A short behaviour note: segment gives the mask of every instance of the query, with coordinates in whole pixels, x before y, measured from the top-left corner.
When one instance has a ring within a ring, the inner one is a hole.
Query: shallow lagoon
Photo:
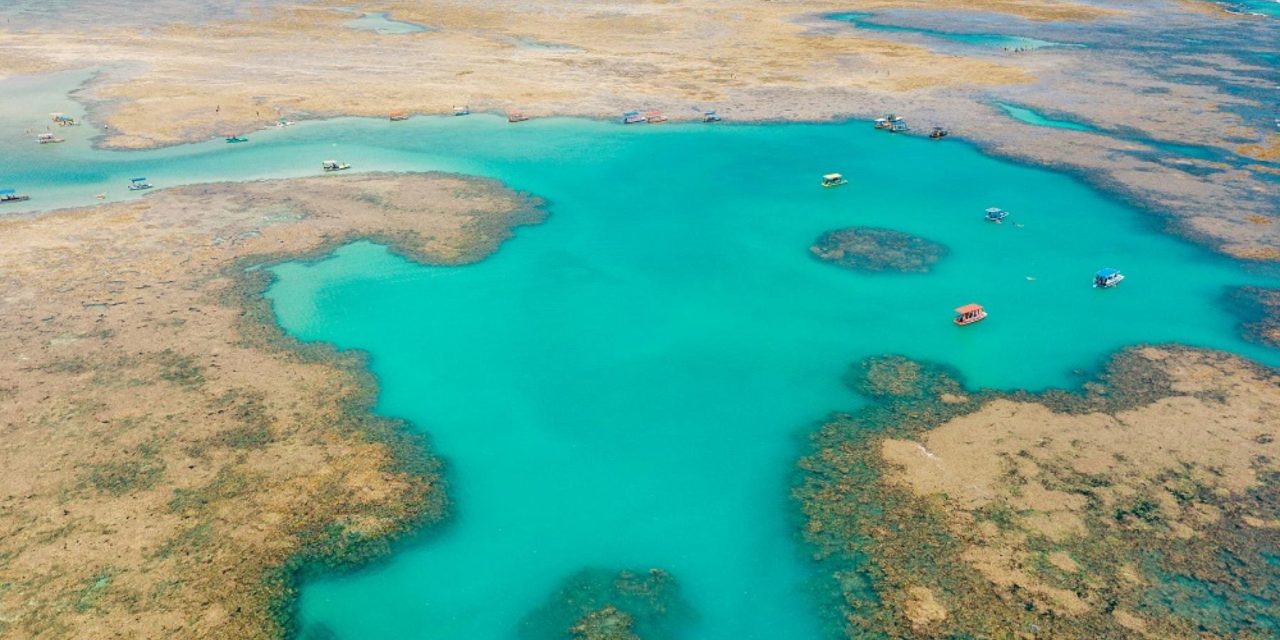
[[[848,362],[889,351],[953,364],[975,385],[1033,389],[1077,385],[1104,354],[1131,343],[1169,340],[1236,351],[1278,365],[1280,354],[1238,340],[1234,319],[1218,302],[1227,285],[1269,282],[1226,260],[1154,232],[1152,221],[1067,177],[993,160],[962,143],[878,134],[867,124],[622,127],[612,123],[548,118],[510,126],[497,116],[417,118],[401,123],[343,118],[253,134],[246,145],[212,142],[150,152],[110,153],[67,144],[49,154],[24,146],[10,175],[36,198],[32,206],[88,203],[96,191],[144,174],[158,185],[318,173],[321,159],[336,158],[363,170],[443,170],[490,176],[550,199],[551,219],[523,230],[494,256],[474,266],[426,267],[408,263],[375,245],[358,242],[315,264],[282,264],[270,295],[282,324],[298,337],[366,350],[381,385],[379,411],[412,420],[448,461],[455,518],[378,566],[305,584],[298,612],[304,631],[326,627],[344,638],[517,638],[521,620],[579,568],[663,567],[674,574],[697,614],[687,638],[818,637],[822,621],[787,492],[803,436],[829,411],[856,407],[859,401],[839,383]],[[807,248],[822,231],[856,225],[894,228],[940,242],[952,250],[929,275],[860,274],[815,261]],[[980,325],[960,330],[949,323],[952,306],[981,301],[993,315]],[[1116,265],[1130,277],[1117,290],[1097,291],[1088,286],[1094,269]],[[818,175],[841,170],[853,183],[837,190],[817,187]],[[982,209],[995,205],[1013,212],[1005,225],[983,223]]]

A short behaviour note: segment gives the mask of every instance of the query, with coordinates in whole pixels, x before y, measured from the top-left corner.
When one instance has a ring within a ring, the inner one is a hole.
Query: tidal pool
[[[214,142],[123,154],[70,145],[50,152],[18,146],[8,178],[33,196],[33,208],[88,204],[96,192],[144,174],[158,187],[208,181],[320,174],[320,161],[334,157],[361,170],[440,170],[492,177],[549,199],[550,219],[519,231],[498,253],[475,265],[443,267],[411,264],[373,243],[356,242],[317,262],[280,264],[268,295],[284,328],[297,337],[366,351],[380,385],[379,412],[411,420],[446,460],[455,512],[450,522],[400,546],[390,559],[353,573],[313,579],[303,585],[297,613],[303,634],[325,628],[340,638],[519,638],[525,616],[543,607],[565,579],[582,571],[661,568],[671,573],[693,613],[681,636],[688,639],[816,638],[839,625],[816,608],[822,586],[797,538],[798,516],[787,495],[804,437],[831,410],[854,409],[861,401],[840,383],[847,364],[868,356],[893,352],[956,366],[971,385],[1031,389],[1078,385],[1104,354],[1134,343],[1172,341],[1233,351],[1277,365],[1280,353],[1239,339],[1236,318],[1221,303],[1228,286],[1278,282],[1156,231],[1152,220],[1064,175],[995,160],[958,141],[877,135],[869,123],[632,127],[597,121],[543,118],[512,126],[494,115],[467,118],[339,119],[256,133],[243,146]],[[929,238],[950,249],[928,274],[865,273],[835,268],[810,256],[809,245],[824,231],[852,226],[879,226]],[[951,325],[952,307],[980,301],[992,316],[964,330]],[[1114,266],[1129,276],[1119,289],[1100,291],[1089,286],[1094,270]],[[822,173],[842,171],[852,184],[832,190],[817,186]],[[983,222],[983,210],[994,205],[1012,212],[1003,225]]]
[[[383,12],[365,13],[359,18],[348,21],[343,25],[350,28],[374,31],[383,34],[401,34],[416,33],[433,30],[427,26],[411,22],[391,19],[389,13]]]
[[[1015,119],[1031,125],[1080,131],[1097,132],[1101,130],[1091,125],[1073,121],[1051,118],[1029,108],[1005,103],[996,104],[1009,115]]]
[[[870,21],[877,15],[869,12],[847,12],[843,13],[828,14],[827,19],[848,23],[858,28],[878,31],[912,33],[942,39],[973,46],[1006,50],[1027,50],[1051,47],[1077,47],[1082,45],[1061,43],[1031,37],[992,33],[974,33],[954,32],[922,27],[893,24],[884,22]]]

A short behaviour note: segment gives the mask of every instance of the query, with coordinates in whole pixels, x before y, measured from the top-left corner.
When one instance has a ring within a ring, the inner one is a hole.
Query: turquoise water
[[[398,34],[417,33],[432,30],[427,27],[413,22],[394,20],[385,12],[376,12],[374,13],[364,13],[360,18],[349,21],[343,24],[350,28],[375,31],[382,34]]]
[[[1031,37],[986,33],[963,33],[869,21],[876,14],[867,12],[847,12],[843,13],[828,14],[827,19],[848,23],[858,28],[879,31],[913,33],[947,40],[977,47],[1006,49],[1010,50],[1070,46],[1075,47],[1080,45],[1055,42]]]
[[[1153,231],[1150,220],[1065,176],[994,160],[963,144],[877,134],[868,124],[626,127],[606,122],[542,118],[511,127],[499,116],[467,118],[342,119],[256,133],[248,144],[205,143],[155,151],[114,154],[71,144],[52,151],[19,146],[4,174],[33,196],[32,207],[86,204],[102,188],[118,199],[129,176],[146,175],[158,186],[214,180],[320,174],[319,161],[334,157],[363,170],[443,170],[494,177],[549,199],[551,216],[545,224],[523,229],[489,260],[462,268],[412,265],[371,243],[356,243],[315,264],[282,264],[268,294],[285,329],[298,337],[366,350],[382,388],[378,411],[412,420],[446,459],[456,512],[449,524],[374,567],[305,584],[297,612],[304,631],[326,626],[343,638],[510,638],[566,577],[584,568],[662,567],[673,573],[697,615],[683,637],[701,640],[821,636],[824,622],[787,493],[803,438],[830,410],[855,408],[860,401],[839,384],[848,362],[887,351],[944,362],[962,370],[972,385],[1030,389],[1077,385],[1105,353],[1137,342],[1170,341],[1226,349],[1279,365],[1280,354],[1239,340],[1233,317],[1218,303],[1227,285],[1271,283],[1227,261]],[[860,274],[817,262],[806,249],[822,231],[852,225],[889,227],[945,243],[952,252],[927,275]],[[951,325],[951,308],[972,301],[985,303],[992,317],[962,330]],[[1099,291],[1088,286],[1094,270],[1117,266],[1129,277],[1117,290]],[[841,190],[817,187],[820,174],[842,171],[852,182]],[[981,221],[989,205],[1013,212],[1005,225]]]
[[[1272,17],[1280,17],[1280,0],[1232,0],[1222,3],[1236,10],[1243,12]]]
[[[1039,126],[1080,131],[1095,132],[1100,130],[1088,124],[1051,118],[1029,108],[1003,103],[996,104],[1013,118],[1025,123]]]

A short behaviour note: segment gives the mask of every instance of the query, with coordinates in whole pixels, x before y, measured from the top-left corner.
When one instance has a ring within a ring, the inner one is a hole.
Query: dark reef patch
[[[570,576],[561,584],[544,605],[527,615],[520,625],[518,637],[522,640],[658,640],[678,637],[678,630],[693,618],[693,610],[681,596],[677,582],[666,572],[660,569],[650,569],[646,571],[594,569],[585,569]]]
[[[1245,339],[1272,347],[1280,348],[1280,289],[1257,287],[1240,287],[1231,291],[1227,297],[1228,306],[1241,318],[1241,333]]]
[[[810,250],[818,259],[847,268],[871,272],[892,271],[915,273],[928,272],[935,263],[947,254],[948,250],[944,245],[916,236],[895,230],[876,228],[853,227],[825,232],[815,241]]]

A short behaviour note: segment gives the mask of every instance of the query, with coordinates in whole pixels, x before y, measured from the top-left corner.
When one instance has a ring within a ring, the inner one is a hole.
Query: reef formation
[[[811,253],[818,259],[851,269],[866,271],[891,271],[921,273],[929,271],[934,264],[947,254],[947,249],[944,245],[900,231],[878,228],[852,227],[823,233],[810,248]]]
[[[422,438],[401,422],[372,414],[375,385],[358,354],[297,342],[283,333],[262,293],[271,280],[266,264],[323,255],[357,237],[378,240],[411,260],[453,264],[481,258],[510,235],[512,226],[541,220],[540,203],[492,182],[437,174],[371,175],[196,186],[160,191],[137,201],[0,220],[0,349],[10,355],[0,361],[0,636],[7,638],[280,637],[288,631],[295,578],[304,569],[348,566],[384,554],[394,536],[441,519],[448,509],[439,464]]]
[[[954,371],[897,357],[876,358],[857,364],[850,373],[851,386],[875,402],[859,412],[832,416],[812,437],[813,452],[800,461],[801,479],[793,490],[806,518],[805,536],[821,569],[832,614],[849,638],[1271,638],[1279,632],[1280,575],[1275,570],[1280,539],[1280,449],[1280,373],[1234,356],[1174,346],[1132,348],[1112,358],[1098,381],[1086,383],[1080,392],[1008,393],[964,390]]]
[[[625,570],[585,569],[569,576],[543,606],[532,612],[522,621],[519,637],[523,640],[656,640],[678,637],[678,630],[693,618],[692,609],[681,597],[678,584],[670,574],[657,568],[645,571]]]

